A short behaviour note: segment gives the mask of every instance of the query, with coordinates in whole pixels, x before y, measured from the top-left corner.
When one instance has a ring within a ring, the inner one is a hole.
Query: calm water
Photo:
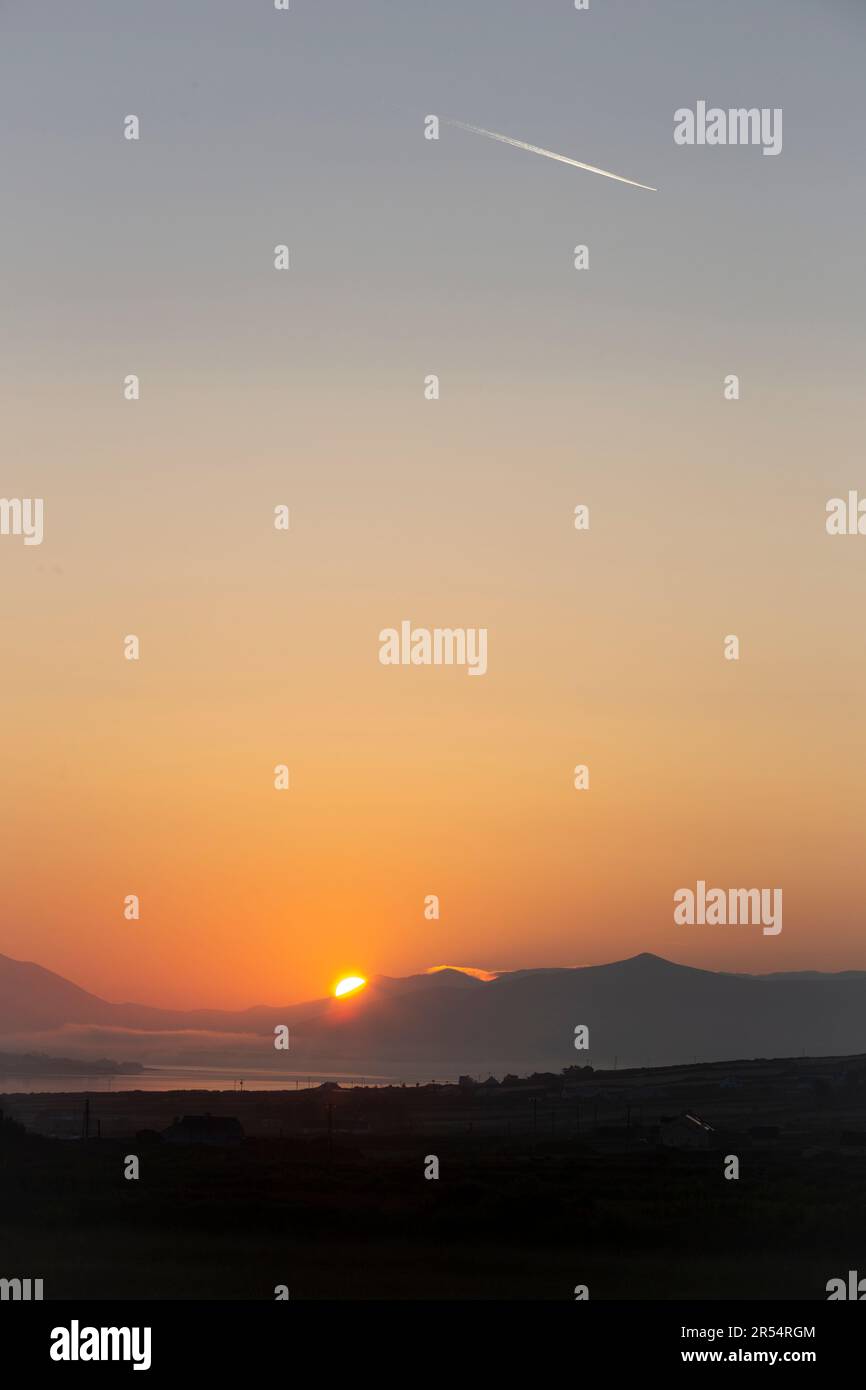
[[[200,1067],[184,1067],[164,1068],[152,1067],[141,1073],[109,1076],[0,1076],[0,1094],[115,1091],[236,1090],[260,1090],[264,1091],[314,1087],[325,1081],[336,1081],[345,1086],[356,1084],[385,1085],[398,1079],[392,1076],[325,1072],[284,1073],[276,1077],[272,1071],[264,1073],[243,1069],[228,1073],[223,1069]]]

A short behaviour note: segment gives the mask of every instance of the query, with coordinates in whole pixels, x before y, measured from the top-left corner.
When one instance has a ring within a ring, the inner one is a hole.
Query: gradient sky
[[[863,449],[865,179],[862,143],[866,12],[853,0],[593,0],[588,14],[561,0],[293,0],[289,15],[260,0],[85,0],[80,4],[0,3],[0,126],[4,180],[1,495],[45,497],[44,545],[0,536],[3,822],[1,951],[45,965],[110,998],[233,1007],[321,995],[342,973],[405,973],[445,961],[498,969],[602,962],[645,950],[716,969],[866,968],[862,922],[866,661],[862,623],[866,538],[828,538],[825,501],[866,484]],[[381,667],[377,633],[407,618],[426,626],[488,627],[489,673]],[[673,112],[697,102],[784,108],[784,152],[674,146]],[[672,891],[700,878],[720,886],[784,888],[784,931],[673,925]],[[425,114],[472,122],[658,186],[653,195],[445,126],[437,143],[422,139]],[[272,530],[274,504],[292,507],[290,534]],[[140,635],[142,661],[123,661],[122,636]],[[291,792],[273,792],[275,763],[291,766]],[[142,921],[123,920],[123,896],[141,895]],[[726,373],[741,375],[742,400],[722,400]],[[591,792],[573,791],[573,766],[590,765]],[[590,272],[572,269],[574,244],[590,245]],[[291,246],[291,272],[271,268],[278,242]],[[141,401],[121,398],[128,372],[141,375]],[[591,531],[572,530],[578,502],[591,506]],[[729,632],[741,637],[740,663],[721,659]],[[141,142],[121,138],[129,112],[141,117]],[[424,401],[422,379],[435,371],[443,397]],[[440,894],[442,919],[425,921],[423,898]]]

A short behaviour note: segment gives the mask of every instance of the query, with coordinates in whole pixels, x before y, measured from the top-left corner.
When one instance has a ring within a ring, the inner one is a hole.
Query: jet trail
[[[583,170],[595,173],[608,178],[650,191],[658,191],[657,189],[591,165],[528,143],[460,121],[443,118],[449,124],[508,144],[519,148],[545,156]]]

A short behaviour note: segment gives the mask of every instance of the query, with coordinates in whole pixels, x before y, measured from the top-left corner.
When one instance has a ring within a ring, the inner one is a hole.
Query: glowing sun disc
[[[362,977],[356,976],[349,976],[339,981],[335,988],[334,992],[336,997],[340,997],[349,993],[353,992],[366,984],[366,980]]]

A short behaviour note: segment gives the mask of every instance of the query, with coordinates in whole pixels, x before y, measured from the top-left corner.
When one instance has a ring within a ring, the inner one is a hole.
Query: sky
[[[826,500],[866,486],[862,446],[864,346],[862,91],[866,12],[854,1],[593,0],[585,13],[563,0],[293,0],[287,14],[263,0],[84,0],[79,4],[0,2],[0,136],[5,194],[0,396],[4,434],[0,496],[44,498],[44,543],[0,535],[3,820],[0,952],[46,966],[111,999],[226,1007],[320,997],[345,973],[401,975],[444,962],[493,969],[600,963],[645,951],[716,970],[866,969],[862,921],[866,660],[862,632],[866,538],[826,535]],[[380,665],[379,632],[408,620],[417,625],[488,629],[488,672]],[[783,108],[783,151],[674,145],[674,111],[697,104]],[[696,883],[784,889],[784,930],[674,924],[672,894]],[[428,114],[482,126],[657,187],[647,193],[442,123],[438,141],[423,138]],[[140,400],[123,399],[126,374],[140,376]],[[123,918],[126,895],[140,895],[140,921]],[[273,529],[276,505],[291,508],[290,531]],[[124,660],[125,635],[140,637],[140,661]],[[723,659],[726,635],[740,637],[740,661]],[[590,530],[574,530],[575,505],[590,507]],[[723,399],[727,374],[740,376],[740,400]],[[575,765],[590,767],[589,791],[574,790]],[[574,245],[589,246],[589,270],[574,270]],[[140,140],[123,139],[127,114],[140,117]],[[275,765],[290,768],[289,791],[274,790]],[[285,243],[291,269],[274,270],[274,246]],[[437,374],[441,398],[425,400],[424,378]]]

